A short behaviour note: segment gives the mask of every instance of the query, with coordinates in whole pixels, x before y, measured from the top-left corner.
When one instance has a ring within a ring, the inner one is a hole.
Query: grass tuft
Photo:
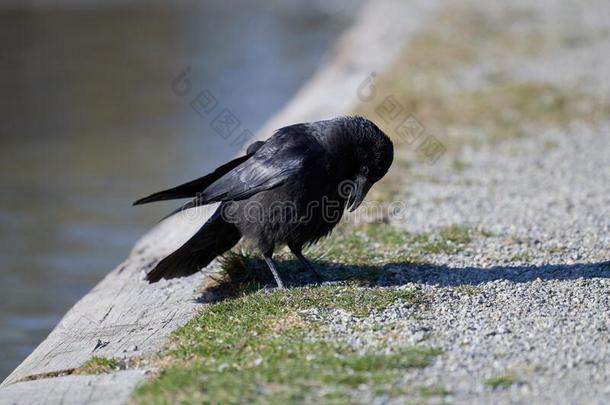
[[[526,252],[523,252],[515,254],[510,258],[511,263],[512,262],[526,262],[531,261],[532,257],[532,255],[530,253]]]
[[[516,376],[510,375],[501,375],[503,376],[498,376],[490,378],[485,381],[485,385],[493,389],[506,388],[511,386],[519,382]]]
[[[470,230],[467,227],[459,225],[452,225],[441,229],[440,234],[441,237],[444,241],[457,244],[467,244],[471,242]]]
[[[479,287],[473,285],[467,284],[463,284],[465,285],[459,285],[455,287],[454,286],[454,290],[460,294],[466,295],[469,296],[474,296],[478,295],[482,293],[482,289]]]
[[[94,356],[79,368],[75,370],[74,374],[90,375],[105,374],[117,371],[123,367],[123,363],[119,359]]]
[[[438,254],[454,254],[464,249],[466,245],[472,241],[471,235],[472,231],[467,227],[459,225],[453,225],[439,229],[438,234],[434,238],[424,234],[419,235],[418,239],[421,243],[420,248],[423,253]]]
[[[440,396],[446,396],[452,394],[449,390],[444,387],[440,386],[432,386],[428,387],[421,387],[419,390],[419,395],[425,398]]]

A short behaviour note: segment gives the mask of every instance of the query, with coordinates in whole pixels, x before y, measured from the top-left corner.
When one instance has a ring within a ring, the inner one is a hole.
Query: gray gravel
[[[610,269],[607,265],[595,273],[606,277],[581,278],[573,280],[535,280],[520,282],[499,279],[477,285],[477,293],[465,292],[459,287],[409,283],[401,287],[422,292],[429,300],[424,307],[400,303],[365,319],[358,319],[342,311],[336,311],[325,321],[328,337],[349,341],[355,348],[391,350],[400,347],[418,345],[440,348],[443,352],[430,366],[409,372],[397,383],[413,387],[441,387],[451,393],[441,398],[444,402],[467,403],[607,403],[610,398],[609,370],[610,358]],[[510,376],[515,383],[505,388],[492,388],[486,383],[491,377]],[[362,394],[369,394],[365,387]]]
[[[400,268],[406,285],[399,287],[420,290],[430,302],[425,308],[401,303],[363,320],[336,311],[327,323],[327,333],[364,348],[374,345],[389,350],[403,345],[420,344],[441,348],[444,352],[429,367],[407,373],[398,384],[443,387],[451,393],[445,397],[426,400],[465,403],[610,403],[610,120],[596,123],[577,122],[563,128],[553,126],[533,129],[527,138],[462,150],[458,158],[467,164],[463,171],[452,169],[450,159],[441,159],[435,166],[416,165],[411,172],[417,180],[412,181],[404,196],[409,215],[394,224],[415,232],[432,231],[444,225],[459,224],[491,231],[494,236],[477,238],[458,254],[430,256],[431,268]],[[570,5],[546,1],[533,6],[530,2],[513,2],[509,7],[532,10],[532,21],[553,46],[537,56],[493,58],[464,72],[465,87],[484,83],[486,75],[502,70],[521,80],[530,80],[590,92],[608,100],[610,63],[610,3],[594,1]],[[498,376],[511,376],[512,386],[491,388],[485,381]],[[556,45],[565,34],[580,38],[577,45]],[[497,4],[472,4],[492,14]]]

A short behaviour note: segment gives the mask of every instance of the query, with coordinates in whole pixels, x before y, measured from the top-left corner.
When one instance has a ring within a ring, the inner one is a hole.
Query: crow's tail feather
[[[224,220],[220,214],[220,207],[210,219],[202,227],[196,234],[177,250],[159,262],[155,268],[146,275],[146,280],[152,283],[156,282],[163,278],[168,279],[187,276],[195,273],[207,265],[215,258],[233,247],[240,240],[241,235],[238,229],[232,224]]]
[[[189,198],[197,196],[198,193],[202,192],[208,187],[224,175],[250,158],[251,154],[249,154],[235,159],[219,167],[213,172],[197,179],[178,186],[173,188],[157,192],[147,197],[139,199],[132,204],[135,205],[140,205],[152,202],[176,199]]]
[[[197,179],[178,186],[173,188],[157,192],[147,197],[135,201],[133,205],[140,205],[152,202],[169,200],[195,197],[204,190],[223,176],[249,159],[253,154],[257,152],[264,143],[263,141],[256,141],[248,146],[246,155],[239,157],[228,162],[217,168],[211,173]]]

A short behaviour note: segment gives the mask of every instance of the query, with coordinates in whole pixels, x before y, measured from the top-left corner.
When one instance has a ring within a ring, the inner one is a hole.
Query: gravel
[[[398,383],[408,386],[444,387],[450,394],[427,400],[461,403],[610,403],[610,120],[592,123],[574,122],[566,127],[552,126],[532,130],[531,136],[473,148],[465,147],[457,157],[467,165],[457,172],[446,157],[433,166],[418,163],[411,171],[417,175],[404,193],[408,215],[394,224],[414,232],[430,231],[453,223],[490,231],[492,236],[476,238],[458,253],[430,256],[432,266],[399,268],[404,288],[419,290],[427,299],[425,306],[400,303],[362,320],[337,310],[326,322],[328,336],[345,339],[356,347],[379,347],[389,351],[404,345],[422,344],[443,350],[430,366],[408,372]],[[610,46],[610,3],[595,1],[572,6],[549,1],[536,4],[513,1],[509,7],[532,10],[532,22],[548,38],[579,37],[578,46],[555,44],[540,55],[519,56],[487,61],[464,72],[471,85],[502,68],[515,77],[596,94],[609,98]],[[473,2],[476,6],[490,13],[497,3]],[[489,378],[506,377],[506,385],[493,387]]]
[[[382,312],[363,319],[356,318],[337,310],[328,318],[326,328],[329,336],[347,341],[356,348],[368,349],[372,347],[388,350],[418,344],[441,349],[442,353],[430,366],[409,372],[397,383],[412,387],[441,387],[450,393],[442,398],[445,402],[466,403],[607,403],[610,398],[609,370],[610,358],[610,269],[608,265],[597,273],[605,272],[606,277],[581,278],[573,280],[546,280],[538,279],[522,282],[500,279],[478,284],[476,293],[465,293],[458,287],[410,283],[400,287],[417,290],[428,298],[424,307],[400,302]],[[493,388],[488,385],[489,378],[509,376],[514,383],[505,388]]]

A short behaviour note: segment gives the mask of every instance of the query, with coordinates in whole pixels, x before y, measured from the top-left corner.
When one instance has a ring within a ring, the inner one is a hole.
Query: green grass
[[[445,228],[441,229],[440,234],[441,238],[445,241],[458,244],[466,244],[471,241],[470,230],[466,227],[458,225],[452,225]]]
[[[410,266],[427,265],[431,254],[454,254],[464,249],[475,236],[485,236],[484,231],[476,231],[460,225],[453,225],[441,228],[434,232],[413,234],[386,223],[374,223],[355,225],[347,223],[339,226],[331,236],[305,251],[305,255],[311,260],[327,281],[355,280],[364,285],[376,285],[385,282],[391,283],[393,277],[400,275],[389,271],[391,266]],[[274,282],[265,262],[257,255],[239,249],[222,257],[220,271],[206,287],[222,296],[234,297],[244,293],[256,291],[266,285],[273,285]],[[275,257],[280,275],[291,285],[300,285],[313,282],[313,278],[293,256],[290,252],[280,251]]]
[[[441,229],[435,234],[418,234],[417,241],[421,243],[415,247],[419,249],[420,254],[454,254],[464,249],[472,240],[473,231],[467,227],[459,225],[452,225]]]
[[[372,265],[390,262],[399,263],[423,263],[425,259],[418,255],[414,245],[418,243],[418,235],[414,235],[385,223],[373,223],[353,226],[347,225],[341,228],[327,240],[323,242],[322,256],[325,260],[353,265]]]
[[[511,262],[527,262],[531,260],[532,259],[532,255],[530,253],[526,252],[520,252],[522,253],[518,253],[512,256],[510,259]]]
[[[393,288],[363,288],[351,283],[318,286],[276,291],[261,291],[210,305],[198,316],[174,334],[170,348],[160,362],[164,366],[158,377],[140,387],[133,398],[136,403],[164,403],[189,402],[212,403],[277,403],[318,401],[343,403],[358,402],[357,388],[364,383],[377,393],[392,392],[393,383],[409,369],[426,366],[439,352],[435,349],[420,347],[400,347],[389,353],[367,350],[360,352],[338,339],[327,336],[321,331],[321,321],[307,316],[301,311],[316,308],[322,318],[334,309],[341,309],[362,317],[381,310],[399,300],[416,303],[422,299],[416,293]]]
[[[454,171],[458,172],[462,172],[471,166],[467,163],[457,158],[454,158],[451,163],[451,167]]]
[[[103,374],[110,373],[118,370],[122,368],[122,363],[119,359],[94,356],[79,368],[75,370],[74,374],[86,374],[90,375]]]
[[[363,264],[367,265],[379,263],[403,263],[422,264],[427,262],[425,254],[450,253],[455,253],[471,242],[471,229],[458,225],[453,225],[439,229],[438,232],[413,234],[385,223],[374,223],[351,227],[350,229],[341,231],[329,239],[325,245],[330,246],[324,255],[324,259],[355,265]]]
[[[446,396],[451,394],[451,392],[444,387],[440,386],[432,386],[428,387],[421,387],[419,390],[419,395],[425,398],[440,396]]]
[[[455,287],[454,288],[455,291],[461,294],[469,296],[475,296],[481,293],[482,289],[479,287],[473,285],[467,284],[463,284],[465,285],[459,285]]]
[[[486,237],[491,237],[496,236],[494,232],[484,229],[478,229],[477,232],[482,236],[488,238]]]
[[[507,375],[503,375],[490,378],[485,381],[485,385],[492,388],[492,389],[505,388],[509,387],[519,382],[518,378],[513,375]]]

